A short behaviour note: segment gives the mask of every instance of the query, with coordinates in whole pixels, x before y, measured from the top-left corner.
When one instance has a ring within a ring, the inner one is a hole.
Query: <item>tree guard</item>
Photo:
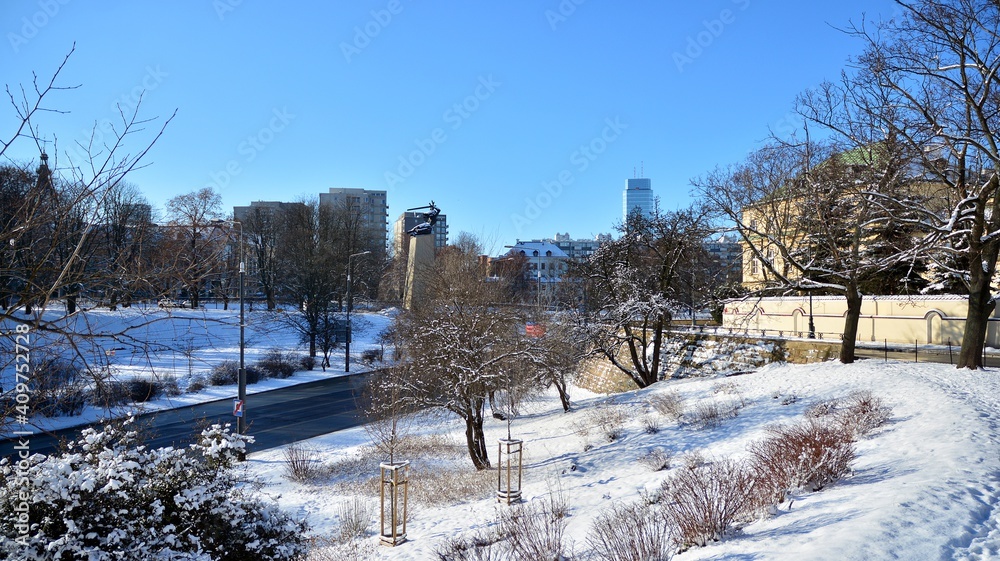
[[[518,439],[499,439],[497,494],[497,502],[505,502],[509,505],[521,501],[522,464],[523,441]]]
[[[406,541],[406,529],[408,486],[408,472],[409,462],[380,463],[381,480],[380,489],[380,541],[383,545],[396,546]]]

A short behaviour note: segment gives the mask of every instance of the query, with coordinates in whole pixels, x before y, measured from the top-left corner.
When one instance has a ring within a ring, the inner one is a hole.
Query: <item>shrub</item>
[[[273,378],[282,379],[287,378],[293,375],[295,371],[295,362],[294,357],[290,354],[283,353],[278,349],[272,349],[266,353],[264,357],[259,360],[255,363],[256,368],[260,370],[263,378]]]
[[[644,415],[641,420],[643,428],[643,431],[647,434],[657,434],[660,429],[658,421],[655,417],[648,415]]]
[[[161,388],[156,381],[134,377],[125,382],[125,388],[127,392],[129,400],[134,403],[142,403],[160,396]]]
[[[213,386],[234,385],[238,383],[239,362],[235,361],[225,361],[216,365],[209,374],[208,383]],[[256,384],[263,378],[261,370],[249,364],[246,368],[246,378],[247,384]]]
[[[855,454],[852,442],[852,434],[841,425],[812,419],[793,425],[768,428],[769,436],[748,446],[751,466],[759,483],[764,504],[782,503],[785,499],[788,491],[800,488],[815,491],[838,479],[847,473]]]
[[[672,558],[673,551],[672,534],[668,517],[659,508],[638,504],[617,504],[599,515],[593,524],[591,532],[587,540],[597,558],[609,561],[625,561],[645,560],[666,561]]]
[[[193,377],[189,383],[186,391],[189,393],[195,393],[201,391],[207,387],[206,381],[204,377],[199,376],[197,377]]]
[[[805,409],[804,414],[807,418],[815,418],[826,417],[834,414],[838,411],[839,404],[838,400],[828,400],[815,403],[809,406]]]
[[[624,435],[624,426],[627,420],[627,414],[624,408],[620,406],[610,405],[604,405],[591,410],[587,418],[590,426],[596,427],[605,438],[610,442],[614,442]]]
[[[288,446],[284,449],[283,454],[285,465],[285,471],[286,477],[292,480],[300,482],[307,482],[316,478],[320,471],[318,463],[319,461],[314,452],[307,450],[297,443]]]
[[[33,456],[26,469],[12,467],[5,458],[0,464],[3,480],[0,493],[0,557],[14,559],[146,559],[162,561],[169,559],[207,559],[230,561],[254,559],[289,560],[303,556],[305,524],[296,521],[252,491],[252,485],[244,485],[246,474],[239,470],[238,455],[250,440],[217,425],[204,429],[198,443],[188,448],[148,448],[141,446],[136,433],[127,423],[124,427],[107,426],[102,430],[89,429],[61,455]],[[30,533],[22,534],[17,525],[19,504],[26,499],[32,506]],[[32,482],[30,486],[22,485],[23,477]]]
[[[652,471],[661,471],[669,468],[672,460],[672,455],[670,451],[662,448],[655,448],[650,450],[645,454],[639,458],[640,462]]]
[[[538,560],[561,559],[565,558],[564,534],[567,523],[565,517],[555,515],[546,503],[539,502],[515,506],[501,511],[499,525],[501,534],[508,540],[512,559]]]
[[[117,380],[101,380],[96,382],[91,399],[94,404],[106,408],[111,408],[125,405],[131,402],[125,383]]]
[[[339,535],[340,541],[347,542],[357,538],[362,538],[367,536],[377,509],[376,504],[356,496],[353,500],[346,500],[340,503],[338,509],[340,518]]]
[[[891,408],[885,405],[882,399],[874,396],[869,391],[859,391],[851,394],[845,400],[844,407],[837,416],[841,424],[856,438],[869,434],[877,428],[885,424],[891,416]]]
[[[756,505],[756,483],[750,469],[744,464],[729,460],[723,460],[693,468],[683,468],[664,482],[661,490],[663,507],[675,531],[674,540],[682,549],[694,546],[702,546],[711,541],[719,541],[738,522],[749,519]]]
[[[724,418],[730,416],[731,412],[727,412],[715,399],[700,401],[694,411],[692,422],[696,425],[705,428],[716,428],[721,424]]]
[[[669,392],[650,395],[647,399],[649,403],[658,413],[667,417],[673,420],[678,421],[682,418],[684,410],[684,404],[683,399],[677,392]]]
[[[379,349],[366,349],[361,354],[361,361],[366,364],[372,364],[376,362],[381,362],[383,359],[383,352]]]
[[[439,561],[509,561],[509,554],[502,547],[495,547],[496,543],[503,538],[495,531],[482,531],[474,534],[447,538],[436,548],[435,555]]]
[[[310,356],[306,355],[301,355],[298,360],[299,365],[300,369],[312,371],[315,367],[316,361],[315,357]]]

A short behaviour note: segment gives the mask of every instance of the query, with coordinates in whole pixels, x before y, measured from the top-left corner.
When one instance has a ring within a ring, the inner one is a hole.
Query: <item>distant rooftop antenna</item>
[[[640,176],[644,177],[644,161],[641,161],[640,171],[642,175]]]

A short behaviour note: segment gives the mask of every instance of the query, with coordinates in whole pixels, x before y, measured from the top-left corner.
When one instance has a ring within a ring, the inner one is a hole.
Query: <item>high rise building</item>
[[[233,216],[236,221],[242,222],[246,222],[258,212],[263,216],[273,219],[277,213],[289,209],[302,207],[305,205],[300,202],[289,203],[276,201],[252,201],[249,206],[234,206],[233,211]]]
[[[651,179],[647,178],[633,178],[627,180],[626,188],[623,192],[623,222],[625,222],[630,212],[637,208],[644,214],[648,216],[652,214],[655,203],[654,195],[651,186]]]
[[[380,236],[383,248],[386,247],[388,232],[388,206],[385,190],[372,190],[345,188],[330,188],[328,193],[319,193],[319,205],[331,205],[337,208],[344,208],[360,211],[363,225],[369,228]]]
[[[411,229],[418,224],[424,222],[424,216],[422,212],[414,211],[406,211],[400,215],[394,223],[393,234],[393,244],[395,255],[406,255],[408,250],[409,235],[406,233]],[[432,229],[435,250],[439,250],[445,247],[448,242],[448,231],[447,218],[445,214],[438,214]]]

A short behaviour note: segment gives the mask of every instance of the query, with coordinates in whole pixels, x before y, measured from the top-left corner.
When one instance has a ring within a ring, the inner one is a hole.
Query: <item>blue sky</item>
[[[436,201],[448,218],[451,232],[472,231],[499,252],[503,244],[567,232],[580,239],[611,231],[621,219],[623,185],[642,170],[667,209],[688,205],[691,178],[740,160],[772,131],[787,132],[794,125],[793,100],[798,93],[837,76],[861,45],[836,29],[862,18],[890,17],[896,10],[890,0],[823,2],[739,0],[609,2],[596,0],[484,1],[383,0],[279,3],[250,0],[148,1],[14,0],[1,2],[3,83],[30,85],[32,72],[47,78],[76,42],[60,83],[80,88],[55,93],[46,105],[70,113],[45,113],[36,123],[44,137],[58,139],[60,166],[70,161],[66,151],[89,136],[90,127],[116,117],[116,103],[131,108],[144,90],[140,116],[163,119],[177,109],[177,115],[132,180],[158,208],[174,195],[214,185],[228,208],[255,200],[294,200],[336,187],[387,189],[391,221],[405,209]],[[37,159],[35,146],[22,141],[5,156],[20,162]],[[12,131],[12,111],[0,110],[0,131]],[[128,147],[135,150],[149,137],[139,134]]]

